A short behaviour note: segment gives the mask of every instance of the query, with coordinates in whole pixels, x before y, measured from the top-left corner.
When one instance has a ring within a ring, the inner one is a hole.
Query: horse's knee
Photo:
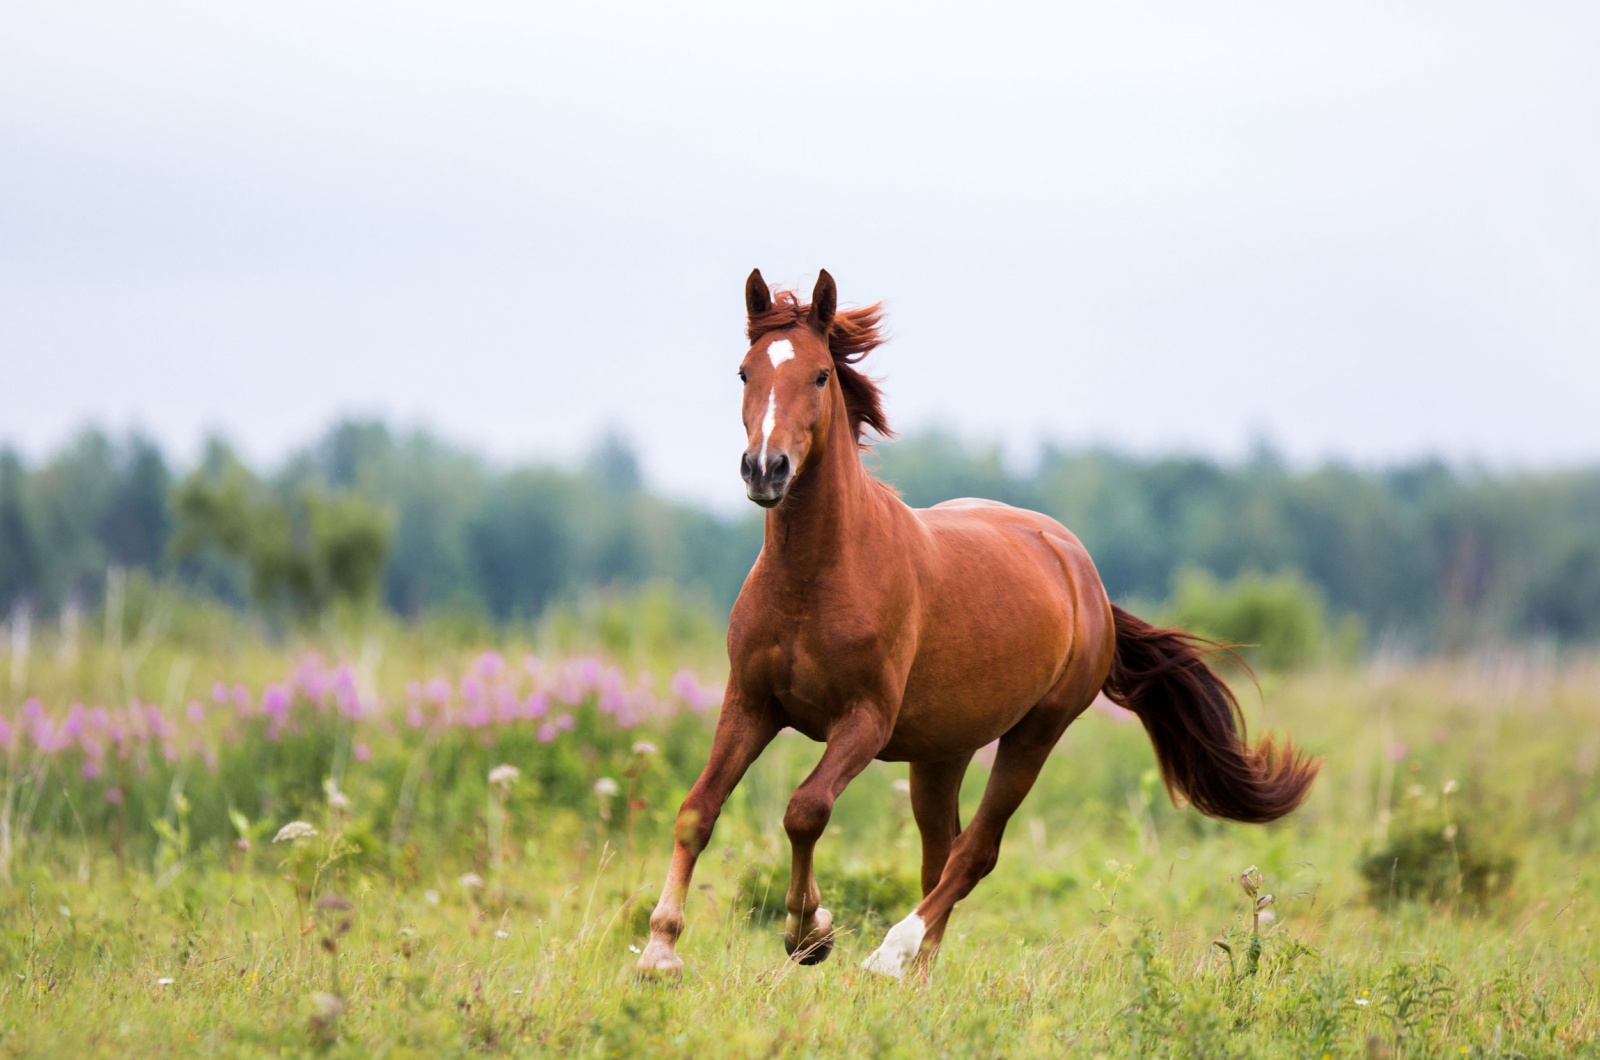
[[[720,809],[708,800],[699,797],[692,791],[681,805],[675,825],[675,838],[697,854],[709,844]]]
[[[825,794],[801,788],[795,792],[788,804],[783,823],[786,832],[793,843],[814,844],[823,835],[831,815],[832,800],[827,798]]]

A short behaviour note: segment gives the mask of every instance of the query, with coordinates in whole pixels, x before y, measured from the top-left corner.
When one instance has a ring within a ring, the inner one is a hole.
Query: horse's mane
[[[894,437],[882,406],[882,395],[878,382],[853,366],[886,340],[880,329],[882,306],[878,303],[865,307],[837,311],[826,338],[846,405],[851,429],[858,445],[866,445],[862,438],[865,427],[884,438]],[[771,332],[809,325],[810,304],[802,304],[793,290],[779,290],[773,294],[771,307],[763,313],[749,315],[747,331],[748,339],[752,344]]]

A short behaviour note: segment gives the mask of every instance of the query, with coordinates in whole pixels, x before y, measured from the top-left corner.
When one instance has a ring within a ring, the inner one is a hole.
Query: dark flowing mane
[[[880,329],[882,306],[878,304],[836,312],[826,338],[846,404],[851,430],[858,444],[863,444],[863,430],[869,428],[879,437],[894,437],[883,410],[881,391],[876,380],[853,366],[886,340]],[[801,303],[794,291],[780,290],[774,293],[771,309],[749,317],[747,331],[748,339],[752,344],[769,333],[808,325],[809,304]]]

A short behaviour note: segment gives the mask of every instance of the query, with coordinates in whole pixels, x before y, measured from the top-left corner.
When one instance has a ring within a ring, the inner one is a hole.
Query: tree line
[[[551,606],[594,590],[667,583],[711,610],[726,612],[761,544],[760,513],[728,518],[657,496],[646,487],[628,445],[608,437],[580,465],[499,467],[421,432],[401,433],[377,422],[343,422],[269,474],[250,468],[222,441],[209,442],[199,465],[181,474],[152,441],[91,431],[34,467],[12,450],[0,450],[0,616],[24,608],[37,616],[96,604],[110,567],[140,570],[225,601],[294,618],[312,615],[339,599],[367,600],[405,616],[464,614],[499,622],[534,619]],[[1167,601],[1179,584],[1285,575],[1311,587],[1335,614],[1357,616],[1372,634],[1402,637],[1421,649],[1457,649],[1482,640],[1544,638],[1572,644],[1600,641],[1600,468],[1494,474],[1427,460],[1374,470],[1331,464],[1297,470],[1266,450],[1236,464],[1195,457],[1138,457],[1101,450],[1045,450],[1027,472],[1007,468],[998,451],[933,432],[878,446],[865,459],[914,506],[961,496],[987,497],[1050,513],[1082,537],[1115,599]]]

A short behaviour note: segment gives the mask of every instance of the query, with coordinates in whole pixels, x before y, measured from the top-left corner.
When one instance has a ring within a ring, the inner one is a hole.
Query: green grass
[[[706,725],[664,734],[644,806],[601,819],[599,802],[519,787],[508,802],[503,844],[492,794],[394,847],[380,826],[394,792],[351,767],[349,816],[298,807],[323,833],[296,846],[129,835],[117,855],[109,836],[65,823],[26,838],[0,895],[0,1051],[12,1055],[658,1055],[1505,1056],[1600,1056],[1600,962],[1593,930],[1600,887],[1600,668],[1580,660],[1559,668],[1498,661],[1264,679],[1267,721],[1328,760],[1311,800],[1292,818],[1268,829],[1219,824],[1167,805],[1140,727],[1090,712],[1073,728],[1010,829],[998,868],[958,910],[931,979],[882,982],[857,968],[914,887],[919,850],[905,797],[892,786],[906,768],[876,763],[842,798],[819,852],[824,904],[836,910],[841,935],[832,959],[812,969],[786,963],[775,923],[754,892],[781,882],[787,853],[778,823],[789,791],[815,760],[817,747],[791,733],[778,740],[734,796],[694,880],[680,983],[636,983],[631,968],[668,855],[668,820],[709,743]],[[1507,887],[1476,896],[1458,859],[1430,850],[1428,901],[1374,892],[1361,864],[1407,851],[1412,833],[1453,825],[1484,855],[1515,860]],[[1254,865],[1275,898],[1252,975],[1251,902],[1237,876]],[[228,667],[273,675],[286,652],[259,645],[238,649]],[[402,680],[423,665],[393,646],[378,679]],[[969,814],[986,776],[976,764],[963,794]],[[315,898],[343,896],[352,910],[316,910]],[[616,759],[598,756],[591,770],[618,776]],[[323,942],[347,916],[351,927],[328,950]],[[375,745],[374,769],[400,748]],[[53,671],[38,679],[64,689],[71,679]]]

